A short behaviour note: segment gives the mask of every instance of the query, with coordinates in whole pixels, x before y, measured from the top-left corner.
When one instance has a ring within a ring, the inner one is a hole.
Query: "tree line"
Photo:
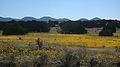
[[[3,32],[3,35],[21,35],[31,32],[49,32],[50,28],[50,27],[54,27],[56,25],[60,25],[58,26],[62,29],[61,30],[60,32],[66,34],[83,34],[87,33],[87,30],[84,28],[101,28],[101,27],[103,28],[102,31],[99,32],[99,35],[102,36],[112,36],[114,32],[115,33],[116,32],[116,28],[120,28],[120,21],[116,20],[96,20],[80,21],[81,20],[75,21],[66,21],[62,22],[56,21],[47,21],[49,22],[41,21],[34,21],[36,20],[28,21],[19,21],[11,20],[13,21],[4,22],[0,22],[0,30],[4,31]]]
[[[100,36],[113,36],[113,32],[114,34],[116,32],[116,28],[120,28],[120,21],[116,20],[96,20],[98,21],[92,20],[88,20],[90,21],[69,21],[62,23],[60,23],[60,28],[61,26],[62,32],[60,33],[64,33],[71,34],[69,33],[76,34],[83,34],[87,33],[87,30],[84,28],[102,28],[102,29],[99,33]]]
[[[39,21],[33,21],[35,20],[31,21],[17,21],[11,20],[13,21],[4,22],[0,22],[0,30],[3,30],[3,35],[21,35],[31,32],[49,32],[49,28],[51,27],[49,27],[47,22]]]

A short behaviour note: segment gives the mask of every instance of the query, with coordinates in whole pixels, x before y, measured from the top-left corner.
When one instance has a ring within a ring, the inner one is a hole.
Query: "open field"
[[[0,36],[0,44],[7,44],[16,45],[21,44],[19,45],[24,45],[24,46],[29,44],[34,45],[36,43],[36,39],[40,38],[41,39],[43,40],[45,44],[51,45],[55,45],[68,46],[78,46],[93,47],[102,47],[113,48],[117,46],[120,46],[120,34],[116,34],[112,37],[101,37],[95,34],[86,34],[82,35],[78,34],[58,34],[42,33],[30,33],[27,35],[20,35],[14,36],[16,35],[10,36]]]
[[[95,34],[82,34],[84,35],[78,34],[60,34],[42,33],[30,33],[26,35],[16,35],[0,36],[0,66],[2,65],[6,67],[10,67],[8,66],[11,65],[11,67],[23,67],[26,65],[27,65],[26,67],[38,67],[41,65],[42,65],[41,67],[80,67],[80,66],[85,67],[89,67],[92,65],[96,67],[103,67],[101,66],[108,67],[120,67],[116,64],[120,62],[120,52],[118,51],[116,51],[115,47],[120,47],[120,34],[113,34],[116,36],[110,37],[101,37]],[[41,39],[43,43],[41,48],[38,48],[37,41],[38,37],[39,38]],[[94,59],[94,62],[91,60]],[[95,61],[95,66],[94,64]],[[120,51],[120,48],[119,49]],[[77,64],[78,63],[80,64]],[[76,66],[77,65],[79,66]]]

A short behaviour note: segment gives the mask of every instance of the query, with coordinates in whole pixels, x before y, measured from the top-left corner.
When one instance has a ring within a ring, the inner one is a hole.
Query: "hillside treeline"
[[[114,34],[116,32],[116,28],[120,28],[120,21],[114,20],[100,20],[94,21],[96,20],[91,20],[89,21],[69,21],[62,23],[60,23],[60,26],[62,30],[61,32],[63,33],[67,33],[67,34],[71,33],[76,34],[82,34],[87,33],[87,30],[84,28],[102,28],[102,29],[99,33],[100,36],[113,36],[113,32]]]
[[[0,22],[0,30],[2,30],[3,31],[3,35],[21,35],[25,34],[29,32],[48,32],[50,27],[49,27],[47,22],[39,21],[17,21],[11,20],[13,21],[5,22]]]
[[[18,35],[25,34],[31,32],[49,32],[51,26],[52,27],[53,27],[57,25],[57,26],[61,28],[61,31],[59,32],[66,34],[83,34],[87,33],[86,27],[87,28],[102,28],[102,31],[100,31],[99,35],[112,36],[114,32],[115,33],[116,32],[116,28],[120,28],[120,21],[116,20],[97,20],[81,21],[67,21],[63,22],[55,21],[47,21],[49,22],[41,21],[34,21],[36,20],[30,21],[19,21],[11,20],[13,21],[4,22],[0,22],[0,31],[1,29],[3,31],[3,35]]]

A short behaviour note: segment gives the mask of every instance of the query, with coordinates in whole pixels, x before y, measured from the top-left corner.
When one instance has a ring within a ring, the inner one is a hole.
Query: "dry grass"
[[[0,36],[0,44],[15,44],[13,45],[18,44],[16,45],[21,44],[21,45],[24,44],[22,45],[31,44],[35,44],[37,38],[41,38],[44,42],[45,43],[51,45],[55,45],[70,46],[79,46],[94,47],[104,47],[113,48],[117,46],[120,46],[120,34],[115,34],[115,36],[111,37],[101,37],[95,34],[83,34],[85,35],[79,34],[58,34],[42,33],[30,33],[26,35],[20,35],[14,36],[16,35],[10,36]]]

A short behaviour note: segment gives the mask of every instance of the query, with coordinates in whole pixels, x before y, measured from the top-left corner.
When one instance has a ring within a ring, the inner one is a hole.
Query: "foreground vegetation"
[[[80,66],[87,67],[94,67],[92,66],[99,67],[117,67],[117,66],[119,67],[120,58],[120,54],[119,52],[109,51],[111,52],[107,51],[90,51],[85,48],[81,48],[77,49],[73,48],[73,49],[69,47],[64,48],[58,47],[60,48],[56,47],[44,47],[40,49],[20,47],[19,48],[17,47],[0,47],[0,66],[5,67],[82,67]]]
[[[99,36],[95,34],[78,34],[60,34],[42,33],[30,33],[26,35],[16,35],[0,36],[0,66],[5,67],[119,67],[120,65],[120,35],[118,34],[113,34],[116,36],[108,37]]]

